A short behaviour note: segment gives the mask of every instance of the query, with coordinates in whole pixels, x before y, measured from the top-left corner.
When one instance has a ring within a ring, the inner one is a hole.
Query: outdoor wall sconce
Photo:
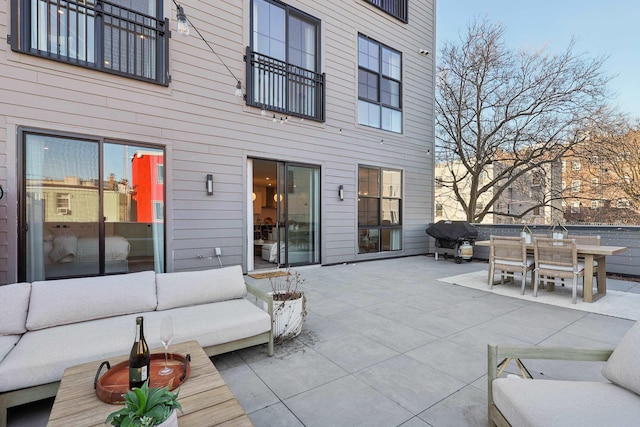
[[[213,179],[212,174],[207,174],[206,177],[206,187],[207,195],[211,196],[212,194],[213,196]]]
[[[340,201],[344,201],[344,189],[343,185],[340,185],[338,191],[338,193]]]

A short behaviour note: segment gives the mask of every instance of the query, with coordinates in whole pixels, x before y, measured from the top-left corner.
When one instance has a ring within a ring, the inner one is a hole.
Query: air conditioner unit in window
[[[57,214],[62,215],[66,215],[70,214],[70,212],[69,208],[65,207],[58,207],[57,210]]]

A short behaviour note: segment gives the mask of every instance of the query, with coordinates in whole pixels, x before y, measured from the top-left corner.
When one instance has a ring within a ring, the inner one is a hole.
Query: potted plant
[[[287,274],[283,276],[273,277],[269,279],[271,284],[273,300],[273,333],[275,342],[281,342],[295,337],[300,334],[306,315],[306,297],[300,288],[304,281],[298,272],[287,268]]]
[[[178,393],[172,393],[167,387],[161,388],[148,388],[148,381],[140,388],[134,388],[128,391],[124,395],[125,402],[123,408],[110,414],[105,421],[105,425],[110,422],[112,426],[123,427],[178,427],[177,410],[183,411],[179,402],[177,401]]]

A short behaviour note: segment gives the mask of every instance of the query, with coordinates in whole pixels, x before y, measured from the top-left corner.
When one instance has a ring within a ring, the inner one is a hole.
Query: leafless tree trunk
[[[547,169],[546,165],[557,162],[563,154],[586,137],[585,130],[592,126],[594,120],[600,120],[607,97],[607,85],[609,78],[601,71],[605,58],[592,59],[575,53],[573,41],[562,54],[547,54],[544,49],[537,51],[513,51],[504,46],[504,27],[484,21],[476,21],[469,26],[466,35],[462,36],[458,45],[447,41],[441,49],[437,74],[436,116],[437,136],[437,161],[448,165],[447,175],[441,181],[442,186],[449,188],[465,211],[469,222],[479,222],[489,213],[500,215],[521,217],[536,207],[530,205],[525,213],[497,212],[494,206],[506,190],[521,180]],[[539,193],[538,206],[543,206],[561,195],[559,190]],[[493,167],[493,173],[489,180],[480,180],[483,170],[490,169],[493,162],[499,162],[500,167]],[[485,202],[478,208],[477,203],[482,197]]]

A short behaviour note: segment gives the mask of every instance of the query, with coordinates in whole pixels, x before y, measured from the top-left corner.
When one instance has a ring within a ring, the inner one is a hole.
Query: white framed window
[[[616,207],[620,209],[626,209],[630,208],[630,204],[629,200],[625,198],[620,198],[622,199],[618,199],[616,203]]]
[[[153,201],[154,220],[157,221],[163,221],[164,219],[164,205],[162,201]]]
[[[566,160],[562,160],[561,163],[561,168],[562,172],[566,172]]]
[[[581,184],[580,180],[573,180],[571,183],[571,192],[575,193],[579,193],[581,189]]]
[[[592,178],[591,181],[591,188],[593,189],[597,189],[599,186],[599,179],[597,178]]]
[[[596,200],[592,200],[590,204],[591,209],[594,210],[598,209],[599,205],[599,202]]]
[[[439,203],[437,203],[436,206],[436,216],[440,216],[439,217],[443,216],[443,204]]]
[[[164,182],[164,165],[162,164],[158,164],[156,168],[156,173],[157,183],[159,184],[163,184]]]
[[[71,215],[71,194],[67,193],[56,193],[56,214],[61,215]]]
[[[575,159],[571,161],[572,165],[572,171],[577,171],[581,170],[581,162],[579,159]]]

